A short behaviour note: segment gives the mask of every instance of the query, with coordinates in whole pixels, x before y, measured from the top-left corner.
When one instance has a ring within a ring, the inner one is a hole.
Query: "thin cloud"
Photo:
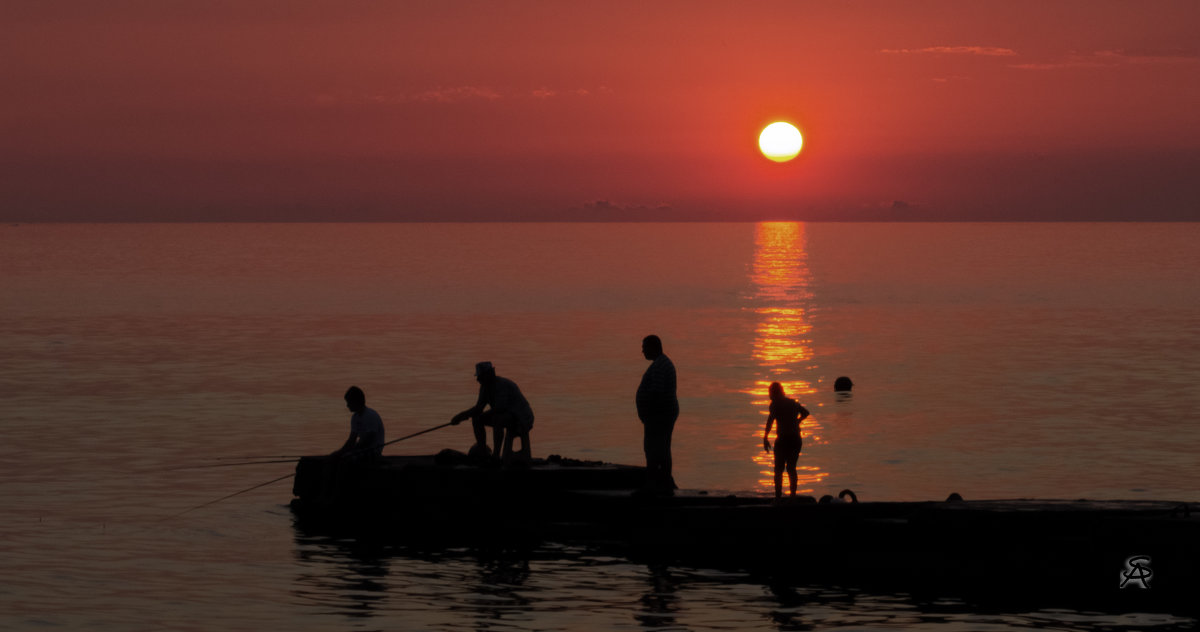
[[[476,100],[493,100],[500,99],[502,95],[498,92],[490,88],[473,86],[459,86],[457,87],[443,88],[441,87],[423,92],[414,96],[412,100],[426,102],[451,103]]]
[[[534,98],[541,99],[546,99],[558,97],[573,97],[571,96],[584,97],[591,96],[592,91],[584,88],[580,88],[571,90],[558,90],[542,87],[533,91],[529,94]],[[603,87],[600,91],[604,91]]]
[[[997,57],[1005,57],[1018,55],[1014,50],[1008,48],[985,46],[934,46],[916,49],[883,49],[879,52],[886,54],[923,54],[946,55],[967,55]]]
[[[470,86],[459,86],[455,87],[440,87],[415,93],[391,92],[380,92],[365,94],[340,94],[322,93],[311,96],[310,100],[318,106],[357,106],[361,105],[388,106],[416,103],[441,103],[446,104],[473,101],[493,101],[503,98],[501,93],[488,87]]]
[[[486,102],[513,99],[536,99],[540,100],[556,98],[589,97],[595,94],[606,94],[610,91],[605,86],[595,90],[580,88],[562,90],[546,87],[542,87],[529,91],[504,91],[485,86],[453,86],[451,87],[439,87],[412,93],[392,92],[352,95],[338,95],[327,93],[315,94],[309,97],[314,104],[322,106],[367,105],[381,106],[420,103],[451,104],[473,102]]]
[[[1039,71],[1078,68],[1099,68],[1154,64],[1200,63],[1200,54],[1192,51],[1179,50],[1153,51],[1148,50],[1134,51],[1119,49],[1099,51],[1085,54],[1074,53],[1062,59],[1049,62],[1035,62],[1011,65],[1014,68]]]

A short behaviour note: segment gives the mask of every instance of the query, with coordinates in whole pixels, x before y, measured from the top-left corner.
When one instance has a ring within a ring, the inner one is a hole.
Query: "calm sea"
[[[818,585],[782,585],[727,571],[645,564],[555,542],[526,552],[381,550],[300,531],[292,525],[288,479],[187,511],[291,472],[289,463],[207,468],[231,458],[325,453],[341,445],[349,424],[341,395],[351,383],[362,387],[393,438],[435,426],[475,402],[474,362],[488,360],[521,386],[536,412],[533,452],[640,464],[641,434],[632,399],[644,368],[640,338],[655,332],[678,368],[681,410],[674,446],[676,480],[683,488],[770,493],[769,456],[760,448],[768,383],[778,381],[814,413],[805,426],[801,490],[816,496],[852,488],[862,500],[941,500],[954,491],[968,498],[1200,499],[1200,423],[1200,224],[375,224],[12,225],[0,227],[0,503],[0,628],[129,630],[618,629],[756,630],[905,628],[959,630],[1184,628],[1198,622],[1162,614],[978,609],[968,602]],[[388,452],[420,454],[470,446],[468,428],[442,429],[389,447]],[[837,397],[831,385],[842,374],[854,379],[853,395]]]

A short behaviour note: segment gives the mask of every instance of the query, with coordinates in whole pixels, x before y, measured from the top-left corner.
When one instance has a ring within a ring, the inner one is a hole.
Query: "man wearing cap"
[[[476,378],[480,385],[479,396],[475,406],[454,416],[450,422],[456,425],[467,419],[471,419],[477,446],[487,447],[485,426],[493,427],[494,451],[490,453],[509,462],[513,457],[513,440],[520,436],[522,448],[519,455],[523,461],[531,460],[531,454],[529,434],[534,421],[533,411],[517,385],[509,379],[497,376],[492,362],[478,362],[475,369]]]

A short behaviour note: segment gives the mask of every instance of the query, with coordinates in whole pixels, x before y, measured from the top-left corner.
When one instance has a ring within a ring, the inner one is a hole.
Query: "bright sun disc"
[[[800,153],[803,143],[802,135],[796,127],[786,122],[774,122],[764,128],[759,137],[759,147],[764,156],[775,162],[785,162],[794,158]]]

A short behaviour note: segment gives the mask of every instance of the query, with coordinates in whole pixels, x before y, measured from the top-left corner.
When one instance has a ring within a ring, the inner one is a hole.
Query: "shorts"
[[[802,446],[802,440],[800,436],[792,436],[786,435],[777,438],[774,448],[774,456],[777,461],[795,462],[801,452]]]

